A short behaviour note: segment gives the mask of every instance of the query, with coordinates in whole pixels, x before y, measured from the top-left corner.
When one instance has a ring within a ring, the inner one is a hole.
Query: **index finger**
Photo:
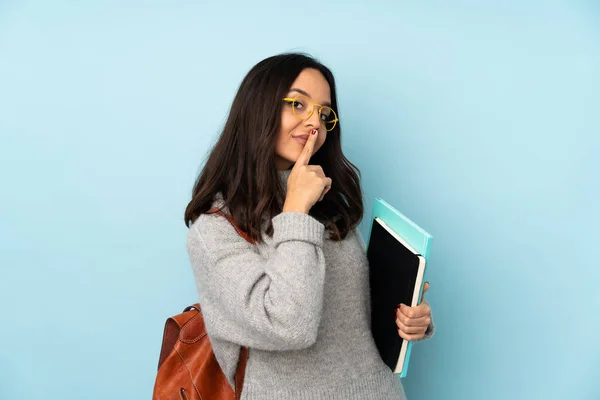
[[[310,134],[305,144],[302,152],[298,158],[295,165],[307,165],[310,160],[318,135],[318,131],[315,128]],[[312,134],[315,130],[317,133]]]

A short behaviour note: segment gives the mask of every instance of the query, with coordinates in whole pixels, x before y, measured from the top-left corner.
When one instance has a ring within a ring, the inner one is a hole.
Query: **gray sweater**
[[[340,242],[330,240],[322,224],[309,215],[285,211],[272,219],[274,230],[273,238],[263,233],[265,243],[253,246],[241,238],[226,218],[216,215],[202,215],[192,225],[188,233],[187,247],[193,270],[208,334],[217,359],[232,386],[241,345],[250,348],[242,398],[250,400],[334,400],[384,400],[405,398],[401,382],[381,360],[370,332],[370,308],[368,268],[364,242],[356,229]],[[279,171],[285,188],[290,171]],[[216,198],[214,206],[221,204],[221,198]]]

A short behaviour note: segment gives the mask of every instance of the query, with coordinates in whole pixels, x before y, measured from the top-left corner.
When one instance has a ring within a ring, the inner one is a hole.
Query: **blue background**
[[[437,333],[432,340],[416,344],[405,384],[409,399],[598,399],[600,362],[599,227],[600,117],[600,6],[598,1],[360,1],[244,2],[164,1],[0,1],[0,399],[148,399],[151,395],[165,318],[197,300],[185,247],[183,212],[202,161],[223,124],[238,85],[251,66],[265,57],[285,51],[309,51],[332,69],[338,81],[343,144],[347,156],[362,169],[368,220],[373,197],[382,197],[434,235],[428,275]]]

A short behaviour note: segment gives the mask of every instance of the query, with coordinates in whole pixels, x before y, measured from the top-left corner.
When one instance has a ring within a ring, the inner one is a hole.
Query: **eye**
[[[332,113],[331,109],[325,108],[321,111],[321,119],[324,121],[328,121],[331,119],[331,115]]]
[[[299,101],[295,101],[294,106],[295,108],[300,109],[304,108],[304,105]]]

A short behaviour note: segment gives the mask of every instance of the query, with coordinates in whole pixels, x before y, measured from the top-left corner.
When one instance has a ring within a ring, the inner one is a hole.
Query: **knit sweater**
[[[188,234],[187,245],[207,331],[216,357],[232,388],[241,345],[249,348],[249,355],[241,398],[245,400],[365,400],[405,399],[401,381],[382,361],[370,332],[370,301],[368,267],[364,242],[356,228],[341,242],[330,240],[323,224],[307,214],[295,212],[283,212],[272,219],[274,231],[272,238],[262,232],[264,243],[253,245],[245,241],[225,218],[214,214],[202,214],[191,226]],[[278,172],[285,189],[290,171]],[[213,205],[220,206],[223,198],[217,197]]]

